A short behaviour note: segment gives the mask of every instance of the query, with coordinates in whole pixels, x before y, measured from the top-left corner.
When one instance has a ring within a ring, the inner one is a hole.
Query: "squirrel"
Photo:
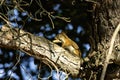
[[[77,44],[67,36],[65,32],[62,32],[55,37],[55,40],[52,41],[55,43],[61,43],[63,48],[67,50],[74,55],[75,55],[81,58],[81,52]]]

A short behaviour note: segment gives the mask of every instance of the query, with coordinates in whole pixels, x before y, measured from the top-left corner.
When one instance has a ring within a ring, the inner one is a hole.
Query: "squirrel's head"
[[[55,39],[54,41],[53,39],[53,42],[58,43],[64,43],[67,38],[68,38],[65,32],[62,32],[56,36]]]

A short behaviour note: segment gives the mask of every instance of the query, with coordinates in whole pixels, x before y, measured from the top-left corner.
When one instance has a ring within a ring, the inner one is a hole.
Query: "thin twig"
[[[38,79],[43,80],[48,80],[52,75],[52,67],[50,66],[51,65],[45,62],[43,63],[45,64],[49,67],[51,71],[49,76],[47,77],[42,77],[44,78],[39,77],[41,76],[39,73],[38,78]]]
[[[114,42],[117,35],[120,29],[120,23],[119,23],[113,34],[111,39],[109,51],[106,57],[106,59],[104,63],[104,66],[102,71],[101,78],[100,80],[104,80],[104,79],[106,72],[109,61],[112,53]]]
[[[11,24],[7,17],[2,13],[0,13],[0,18],[3,19],[9,26]]]

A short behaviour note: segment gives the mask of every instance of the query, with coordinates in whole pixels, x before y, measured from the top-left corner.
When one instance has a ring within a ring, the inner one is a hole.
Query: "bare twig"
[[[106,57],[106,59],[104,63],[104,66],[102,71],[101,78],[100,80],[104,80],[105,75],[109,61],[112,53],[114,42],[117,35],[120,29],[120,23],[119,23],[113,34],[112,39],[111,37],[110,47],[108,53]]]
[[[50,66],[51,65],[46,62],[44,62],[50,69],[51,71],[49,76],[47,77],[42,77],[44,78],[39,77],[41,76],[39,73],[38,78],[38,79],[43,80],[48,80],[52,75],[52,67]]]
[[[14,72],[16,66],[19,64],[21,55],[19,53],[16,57],[17,62],[15,64],[12,68],[10,74],[9,73],[10,77],[8,80],[11,80],[13,72]]]
[[[0,18],[3,19],[9,26],[11,24],[7,17],[2,13],[0,13]]]

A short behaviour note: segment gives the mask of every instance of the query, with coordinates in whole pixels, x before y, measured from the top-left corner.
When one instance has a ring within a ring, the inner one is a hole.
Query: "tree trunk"
[[[91,54],[89,55],[93,55],[92,56],[91,60],[92,59],[94,58],[95,62],[94,63],[94,67],[98,69],[96,70],[99,70],[99,72],[95,73],[97,72],[93,70],[93,75],[96,75],[94,76],[90,76],[93,77],[95,80],[97,77],[97,80],[101,78],[101,80],[103,80],[105,75],[104,73],[107,72],[103,69],[105,65],[106,64],[110,64],[109,62],[106,62],[106,60],[109,54],[108,54],[110,46],[113,46],[109,43],[111,43],[111,40],[114,32],[117,27],[120,27],[120,26],[117,25],[120,23],[120,0],[101,0],[98,2],[93,2],[93,6],[96,7],[92,13],[93,14],[92,16],[92,20],[89,21],[90,26],[91,30],[92,41],[91,44],[93,49]],[[108,61],[110,60],[112,63],[117,63],[117,64],[120,63],[120,60],[116,60],[120,58],[118,58],[118,53],[120,53],[120,52],[116,52],[120,50],[120,33],[117,33],[117,35],[115,39],[112,53],[110,56],[110,59]],[[119,72],[115,73],[116,71],[113,73],[112,70],[110,69],[106,71],[108,72],[112,72],[112,73],[108,74],[110,75],[115,74],[117,75],[112,76],[109,76],[109,80],[117,77],[119,77],[120,79],[120,75],[118,75],[116,74]],[[108,80],[107,78],[108,76],[107,74],[109,73],[106,73],[106,80]],[[91,65],[93,63],[92,61]],[[102,68],[97,68],[100,67]],[[117,47],[117,51],[116,49]],[[116,64],[114,64],[112,64],[114,65]],[[102,75],[101,73],[102,71]],[[94,5],[95,4],[97,5]]]

